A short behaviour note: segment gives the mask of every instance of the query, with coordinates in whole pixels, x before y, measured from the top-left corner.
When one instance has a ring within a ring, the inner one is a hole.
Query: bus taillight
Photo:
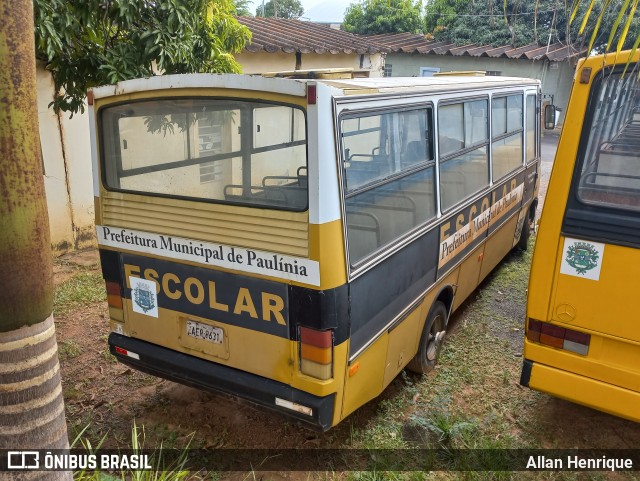
[[[121,293],[121,289],[120,285],[116,282],[107,281],[106,283],[107,299],[108,305],[113,308],[122,309],[123,305]]]
[[[332,378],[333,356],[333,333],[330,329],[322,331],[300,326],[300,371],[305,374],[321,380],[326,380]]]
[[[111,320],[120,323],[124,321],[123,301],[120,283],[106,280],[107,302],[108,304],[109,316]],[[121,331],[116,329],[118,333]]]
[[[527,339],[530,341],[574,352],[583,355],[588,355],[590,340],[590,334],[558,326],[533,319],[528,319]]]

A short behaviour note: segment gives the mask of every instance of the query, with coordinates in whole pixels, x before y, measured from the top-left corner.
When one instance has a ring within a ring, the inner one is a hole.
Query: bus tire
[[[434,369],[444,341],[448,316],[446,306],[440,301],[436,301],[432,307],[427,318],[421,337],[416,356],[410,361],[407,367],[410,371],[421,374],[427,373]]]
[[[522,229],[521,233],[520,238],[517,244],[517,249],[521,251],[526,251],[528,247],[528,243],[530,235],[531,222],[528,214],[523,223]]]

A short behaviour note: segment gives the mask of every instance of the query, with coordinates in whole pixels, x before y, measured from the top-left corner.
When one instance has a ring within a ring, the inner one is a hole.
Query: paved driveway
[[[559,138],[559,132],[555,131],[545,131],[541,139],[541,174],[539,190],[539,202],[536,215],[536,218],[539,218],[545,198],[549,180],[554,160]]]

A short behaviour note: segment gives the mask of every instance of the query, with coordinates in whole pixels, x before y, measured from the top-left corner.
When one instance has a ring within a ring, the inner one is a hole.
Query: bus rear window
[[[293,106],[227,99],[164,99],[138,102],[104,108],[100,114],[100,127],[103,149],[104,182],[108,188],[130,192],[293,210],[306,210],[308,201],[307,185],[306,123],[303,110]]]
[[[627,73],[623,77],[622,72],[606,73],[594,82],[596,91],[591,96],[592,113],[582,141],[586,142],[577,192],[580,200],[588,204],[640,211],[640,86],[637,70],[630,67]]]

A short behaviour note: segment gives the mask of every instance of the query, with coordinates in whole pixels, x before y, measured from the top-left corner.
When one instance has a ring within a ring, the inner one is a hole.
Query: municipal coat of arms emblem
[[[598,266],[599,254],[596,248],[591,244],[584,242],[576,242],[568,248],[566,255],[566,262],[575,269],[578,274],[583,274]]]
[[[145,313],[155,308],[154,294],[149,287],[143,284],[137,284],[133,291],[134,297],[134,301]]]

